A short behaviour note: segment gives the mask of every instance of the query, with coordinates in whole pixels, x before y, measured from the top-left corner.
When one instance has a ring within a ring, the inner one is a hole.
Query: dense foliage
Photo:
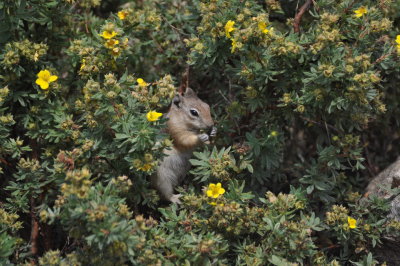
[[[372,1],[332,0],[307,1],[249,0],[162,0],[140,1],[98,0],[2,0],[0,7],[0,264],[81,265],[208,264],[271,265],[373,265],[380,259],[374,255],[374,248],[381,245],[384,233],[399,234],[400,222],[388,218],[388,201],[372,196],[361,197],[369,180],[398,156],[400,114],[400,93],[398,89],[400,60],[399,1],[387,0]],[[172,142],[163,130],[166,120],[165,115],[158,117],[156,112],[165,113],[176,92],[187,85],[193,88],[203,100],[210,104],[219,134],[213,143],[196,151],[191,162],[193,167],[179,191],[183,194],[181,205],[164,203],[150,184],[150,177]],[[306,1],[311,8],[302,15],[298,12]]]

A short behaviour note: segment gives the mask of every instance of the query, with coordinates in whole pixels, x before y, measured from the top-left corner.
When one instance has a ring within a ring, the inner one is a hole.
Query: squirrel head
[[[185,92],[181,94],[177,94],[173,99],[169,114],[169,118],[171,123],[175,126],[179,125],[193,131],[204,129],[205,130],[211,129],[214,125],[214,121],[211,117],[209,105],[198,98],[195,92],[191,89],[187,88]]]

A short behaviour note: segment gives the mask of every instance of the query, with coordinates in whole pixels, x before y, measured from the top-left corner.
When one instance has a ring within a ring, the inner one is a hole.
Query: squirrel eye
[[[191,115],[198,117],[199,116],[198,112],[194,109],[191,109],[190,111]]]

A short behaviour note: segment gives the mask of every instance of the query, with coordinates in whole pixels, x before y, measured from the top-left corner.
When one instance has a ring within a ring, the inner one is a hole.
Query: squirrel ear
[[[179,108],[180,108],[181,98],[181,96],[180,95],[176,95],[173,99],[173,101],[172,101],[174,105],[175,105]]]
[[[197,99],[197,95],[196,94],[191,88],[187,87],[185,92],[184,93],[184,97],[196,97]]]

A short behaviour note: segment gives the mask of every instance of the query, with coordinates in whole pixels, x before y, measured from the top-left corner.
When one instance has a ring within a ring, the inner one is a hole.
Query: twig
[[[85,18],[85,29],[87,34],[89,34],[88,23],[89,23],[88,19],[89,13],[90,12],[86,11]]]
[[[325,127],[327,134],[329,143],[331,146],[331,138],[329,130],[328,125],[325,120],[324,122]]]
[[[340,133],[341,131],[333,126],[328,124],[324,121],[324,124],[320,122],[307,118],[303,116],[300,116],[300,118],[308,122],[319,125],[319,126],[327,128],[325,127],[327,127],[335,131],[336,132]]]
[[[182,35],[190,36],[190,34],[184,32],[180,29],[174,26],[170,23],[166,17],[162,16],[161,16],[168,25],[169,26],[178,34],[179,38],[181,41],[182,43],[183,41],[183,40],[181,36]]]
[[[355,1],[352,1],[347,8],[345,8],[343,13],[345,14],[352,8],[355,3]]]
[[[219,90],[218,92],[219,92],[225,101],[229,104],[231,103],[231,101],[227,99],[225,95]]]
[[[235,120],[237,119],[232,119],[232,120],[234,123],[236,127],[236,129],[240,136],[241,129],[237,121]],[[220,89],[218,92],[227,103],[230,104],[232,101],[229,100],[221,91]]]
[[[52,235],[53,233],[51,227],[46,223],[41,223],[40,226],[41,235],[43,239],[44,249],[46,251],[53,249],[53,240]],[[40,202],[44,202],[47,189],[44,189],[42,193],[40,195]]]
[[[111,163],[107,157],[100,157],[99,155],[98,159],[104,159],[108,165],[112,167],[116,172],[118,172],[117,168]]]
[[[0,158],[0,162],[6,164],[8,166],[12,166],[12,164],[5,160],[6,159]]]
[[[387,201],[391,202],[392,201],[398,196],[400,195],[400,190],[399,192],[392,194],[388,199],[387,197]]]
[[[150,37],[153,41],[156,46],[156,47],[160,53],[164,53],[164,49],[162,47],[157,41],[151,33],[149,33]]]
[[[39,227],[40,229],[38,218],[36,214],[36,204],[33,191],[32,193],[31,191],[30,201],[30,205],[31,227],[31,233],[30,237],[31,247],[31,252],[34,257],[36,257],[38,253],[38,249]],[[30,142],[30,147],[31,145],[32,151],[31,158],[35,160],[38,160],[39,156],[38,151],[39,149],[37,141],[32,139]]]
[[[35,200],[33,196],[31,196],[30,200],[31,210],[30,208],[31,224],[32,228],[31,229],[31,234],[30,238],[31,246],[31,252],[33,256],[36,256],[38,253],[38,246],[39,228],[39,224],[38,219],[35,212]]]
[[[376,176],[377,173],[376,173],[372,167],[372,165],[370,155],[368,148],[366,137],[365,135],[362,136],[364,144],[364,148],[367,164],[367,169],[371,176]]]
[[[380,57],[374,62],[372,63],[375,64],[380,63],[381,62],[387,58],[388,57],[392,55],[392,53],[388,53],[390,54],[385,54]]]
[[[293,24],[295,34],[300,32],[300,24],[302,17],[306,11],[307,11],[310,6],[312,2],[312,0],[307,0],[300,8],[298,12],[295,16]]]

